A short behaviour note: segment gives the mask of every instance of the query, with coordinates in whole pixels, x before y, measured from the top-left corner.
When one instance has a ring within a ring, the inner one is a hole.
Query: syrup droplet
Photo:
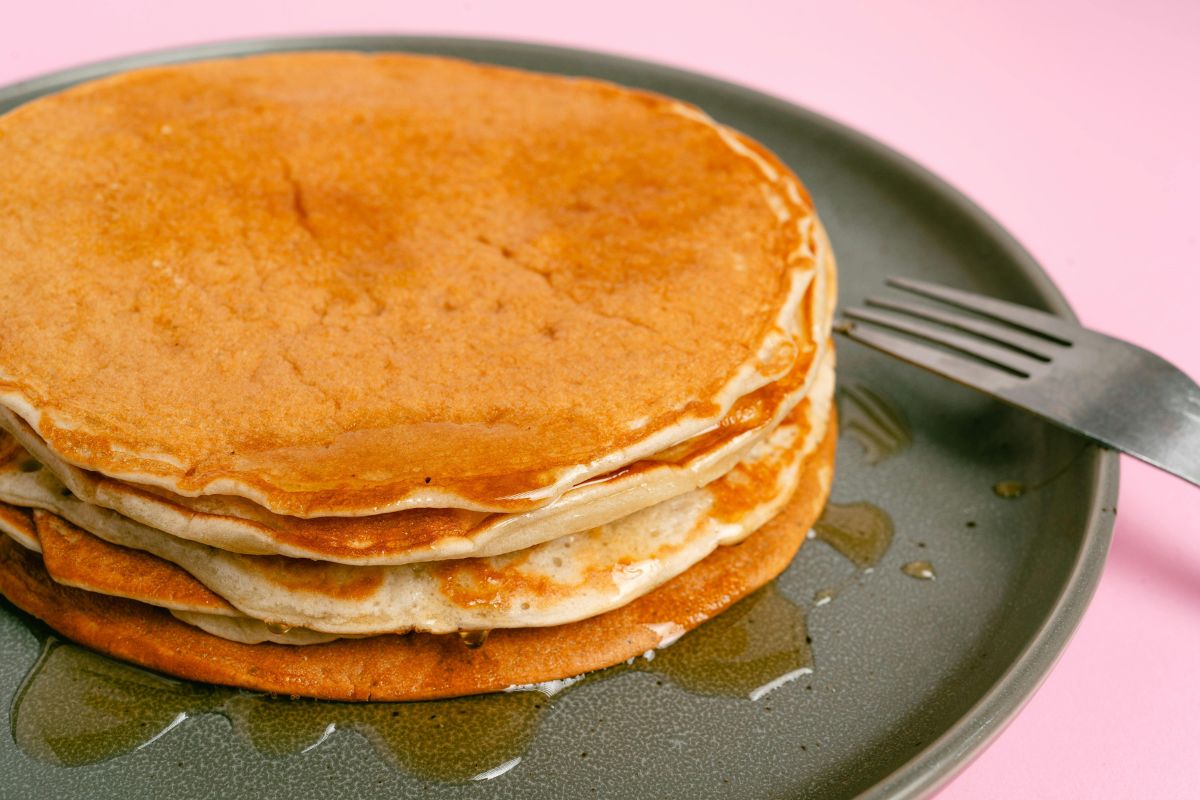
[[[486,630],[472,630],[470,631],[459,631],[459,637],[463,644],[472,649],[480,647],[486,640],[490,631]]]
[[[994,493],[1001,498],[1010,499],[1022,496],[1026,490],[1025,484],[1019,481],[1012,480],[997,482],[993,487]]]
[[[922,560],[905,563],[901,567],[901,571],[910,577],[920,580],[936,580],[936,574],[932,562]]]
[[[993,491],[997,496],[1007,499],[1018,498],[1029,492],[1039,490],[1053,483],[1069,471],[1085,452],[1095,445],[1084,443],[1067,459],[1058,467],[1048,474],[1045,478],[1027,483],[1019,480],[1005,480],[994,484]]]
[[[268,622],[266,625],[267,630],[274,634],[283,635],[291,631],[293,626],[279,622]]]
[[[818,591],[814,594],[813,603],[814,607],[819,607],[827,604],[835,598],[836,594],[835,590],[826,588]]]
[[[886,512],[870,503],[857,502],[848,504],[829,503],[814,526],[815,537],[825,542],[861,569],[869,568],[877,564],[890,545],[894,531],[893,524]]]

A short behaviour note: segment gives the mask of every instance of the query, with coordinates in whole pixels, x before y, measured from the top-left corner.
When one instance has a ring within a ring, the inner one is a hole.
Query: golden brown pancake
[[[275,512],[300,516],[360,515],[434,506],[510,511],[537,508],[580,481],[654,454],[716,424],[740,397],[808,362],[828,334],[827,293],[817,266],[824,243],[808,197],[787,168],[765,149],[671,99],[588,80],[547,76],[424,56],[297,53],[161,67],[116,75],[29,103],[0,119],[0,402],[19,413],[64,460],[111,477],[162,487],[181,495],[230,494],[248,498]]]
[[[0,421],[36,458],[0,435],[0,497],[43,511],[0,506],[0,592],[78,642],[178,676],[291,694],[353,700],[442,698],[573,676],[664,645],[778,574],[796,551],[826,498],[832,473],[830,322],[836,282],[830,245],[800,182],[767,150],[681,102],[612,85],[421,56],[294,53],[159,67],[87,83],[0,117]],[[453,631],[495,631],[481,649],[465,648]]]
[[[831,424],[819,449],[804,463],[804,481],[788,507],[764,527],[739,544],[721,548],[688,571],[632,603],[596,617],[563,626],[495,631],[480,649],[465,648],[456,636],[421,634],[379,636],[297,648],[273,644],[244,645],[209,635],[152,606],[60,586],[46,574],[37,555],[0,536],[0,590],[14,603],[77,642],[134,663],[180,677],[278,693],[342,700],[419,700],[501,690],[510,686],[566,678],[616,663],[662,645],[672,636],[695,627],[773,578],[788,565],[818,515],[828,494],[836,430]]]
[[[34,509],[33,514],[44,567],[56,583],[108,595],[132,599],[170,609],[229,615],[236,613],[231,605],[198,582],[182,569],[142,551],[108,543],[47,512]]]
[[[209,612],[204,606],[182,605],[189,583],[180,579],[193,576],[191,597],[216,594],[246,616],[280,626],[340,635],[361,635],[413,630],[436,632],[558,625],[592,616],[631,601],[694,565],[718,546],[732,544],[751,534],[786,504],[800,482],[803,462],[820,445],[829,422],[833,396],[811,397],[731,471],[709,485],[603,525],[501,556],[383,567],[342,565],[302,559],[234,554],[174,537],[65,495],[47,472],[0,474],[0,498],[55,512],[34,512],[48,570],[57,581],[109,594],[118,594],[176,610]],[[143,556],[138,564],[120,565],[126,547]],[[119,572],[127,569],[135,572],[122,587]],[[71,557],[97,562],[66,564]]]
[[[0,533],[6,534],[15,541],[25,547],[35,552],[40,552],[40,546],[30,509],[0,502]]]
[[[546,507],[513,514],[491,514],[460,509],[413,509],[363,517],[325,517],[305,519],[275,514],[242,497],[182,497],[157,487],[137,486],[74,467],[59,459],[25,422],[0,406],[0,428],[7,428],[29,452],[6,445],[4,432],[0,429],[0,477],[31,468],[30,455],[53,473],[78,499],[116,511],[129,518],[172,535],[232,552],[281,555],[356,565],[385,565],[499,554],[529,547],[544,541],[611,522],[704,485],[728,472],[800,402],[819,394],[822,405],[832,393],[834,352],[830,341],[815,369],[797,368],[783,378],[740,398],[717,428],[646,459],[572,488]]]

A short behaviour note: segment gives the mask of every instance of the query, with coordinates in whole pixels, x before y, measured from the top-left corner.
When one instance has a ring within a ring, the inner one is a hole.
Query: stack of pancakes
[[[414,699],[480,692],[579,674],[664,645],[775,576],[791,559],[826,499],[832,472],[833,256],[808,196],[791,172],[764,148],[679,101],[601,83],[417,56],[305,53],[197,63],[124,73],[33,102],[0,118],[0,530],[0,592],[68,637],[121,658],[184,677],[284,693],[346,699]]]

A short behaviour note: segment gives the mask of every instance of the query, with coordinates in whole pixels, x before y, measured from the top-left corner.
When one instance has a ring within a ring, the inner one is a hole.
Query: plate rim
[[[18,80],[0,88],[0,104],[34,92],[38,95],[120,71],[187,61],[301,50],[343,50],[406,51],[418,46],[457,48],[503,48],[531,55],[588,56],[659,75],[703,84],[740,96],[775,113],[801,119],[853,144],[894,165],[905,177],[930,189],[977,225],[1017,267],[1047,309],[1074,322],[1078,320],[1065,297],[1041,265],[1012,234],[963,191],[897,149],[834,118],[760,90],[702,72],[606,51],[514,39],[376,32],[250,37],[154,49],[90,62]],[[954,724],[879,782],[858,796],[867,800],[928,797],[956,777],[1007,727],[1046,679],[1077,628],[1097,588],[1113,532],[1119,484],[1119,453],[1097,446],[1090,481],[1092,497],[1086,512],[1083,537],[1074,560],[1051,608],[1013,662],[996,681]]]

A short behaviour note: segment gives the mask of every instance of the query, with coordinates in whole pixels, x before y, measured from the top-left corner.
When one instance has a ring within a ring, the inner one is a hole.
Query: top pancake
[[[301,516],[358,515],[434,505],[510,512],[540,506],[574,484],[661,450],[717,423],[739,397],[787,373],[816,350],[824,291],[814,291],[814,217],[806,193],[771,154],[676,101],[603,84],[416,56],[307,53],[208,62],[125,73],[28,104],[0,119],[0,402],[19,413],[64,460],[113,477],[165,488],[182,495],[228,494],[246,497],[277,513]]]

